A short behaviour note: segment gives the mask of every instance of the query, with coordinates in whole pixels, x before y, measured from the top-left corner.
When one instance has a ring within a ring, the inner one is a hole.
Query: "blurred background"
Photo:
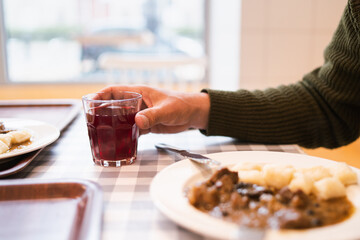
[[[134,0],[130,1],[120,0],[0,0],[1,20],[0,31],[1,37],[0,84],[4,86],[24,84],[41,88],[45,84],[75,85],[80,84],[87,86],[99,84],[148,84],[185,90],[197,90],[203,87],[226,89],[246,88],[250,89],[263,88],[295,82],[301,79],[304,74],[323,64],[323,51],[329,42],[341,16],[347,0],[229,0],[225,2],[220,0]]]
[[[185,91],[198,91],[205,87],[229,90],[234,90],[239,88],[260,89],[301,81],[302,76],[323,63],[323,52],[336,28],[347,0],[227,0],[82,0],[0,0],[0,99],[51,98],[78,98],[87,93],[96,91],[109,84],[144,84]],[[321,150],[325,157],[332,159],[334,153]]]
[[[171,0],[137,0],[127,1],[105,0],[36,0],[32,1],[20,0],[4,0],[2,5],[4,28],[8,82],[19,83],[80,82],[85,83],[109,81],[107,72],[112,70],[113,78],[116,82],[146,82],[152,78],[161,81],[168,77],[172,81],[176,81],[180,78],[197,80],[204,77],[204,62],[206,57],[204,39],[204,0],[191,1]]]

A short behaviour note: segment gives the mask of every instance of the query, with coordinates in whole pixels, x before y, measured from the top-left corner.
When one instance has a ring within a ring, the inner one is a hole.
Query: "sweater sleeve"
[[[202,90],[209,94],[211,103],[208,128],[200,131],[207,135],[220,135],[234,137],[243,141],[280,144],[298,144],[304,147],[311,148],[321,147],[334,148],[347,144],[357,139],[360,133],[360,1],[350,0],[346,7],[341,20],[331,42],[324,52],[325,62],[321,67],[304,76],[302,80],[295,84],[267,89],[262,91],[258,90],[254,91],[240,90],[232,92],[207,89]]]

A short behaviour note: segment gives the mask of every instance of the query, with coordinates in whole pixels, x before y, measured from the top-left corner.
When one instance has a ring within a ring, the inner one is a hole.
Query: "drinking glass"
[[[142,99],[141,94],[133,92],[121,91],[123,92],[116,92],[115,96],[110,93],[103,93],[101,92],[89,94],[82,97],[82,100],[85,113],[88,132],[94,164],[108,167],[119,167],[123,165],[128,165],[133,163],[137,155],[137,147],[139,134],[139,130],[135,122],[135,115],[140,110]]]

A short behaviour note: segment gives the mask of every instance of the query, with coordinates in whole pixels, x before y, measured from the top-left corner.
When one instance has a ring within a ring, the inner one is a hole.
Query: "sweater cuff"
[[[210,99],[210,106],[208,124],[207,129],[201,129],[200,132],[206,136],[217,135],[224,135],[223,129],[229,129],[229,124],[231,125],[233,124],[228,122],[229,114],[234,111],[239,111],[233,104],[239,100],[233,99],[233,95],[228,93],[230,91],[225,91],[209,89],[202,89],[201,92],[208,94]]]

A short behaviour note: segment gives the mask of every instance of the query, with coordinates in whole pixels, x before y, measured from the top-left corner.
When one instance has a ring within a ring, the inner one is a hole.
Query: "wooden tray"
[[[69,124],[77,115],[81,108],[81,104],[80,100],[72,99],[44,99],[39,100],[0,100],[0,116],[5,118],[21,118],[38,120],[52,124],[56,126],[61,130],[65,129]],[[25,168],[43,149],[39,149],[39,150],[12,158],[5,162],[0,164],[0,178],[2,178],[18,172]]]
[[[90,181],[69,179],[63,180],[49,180],[33,179],[31,180],[1,180],[0,185],[0,239],[20,239],[24,240],[31,239],[64,239],[95,240],[100,239],[102,223],[103,196],[100,186]]]

